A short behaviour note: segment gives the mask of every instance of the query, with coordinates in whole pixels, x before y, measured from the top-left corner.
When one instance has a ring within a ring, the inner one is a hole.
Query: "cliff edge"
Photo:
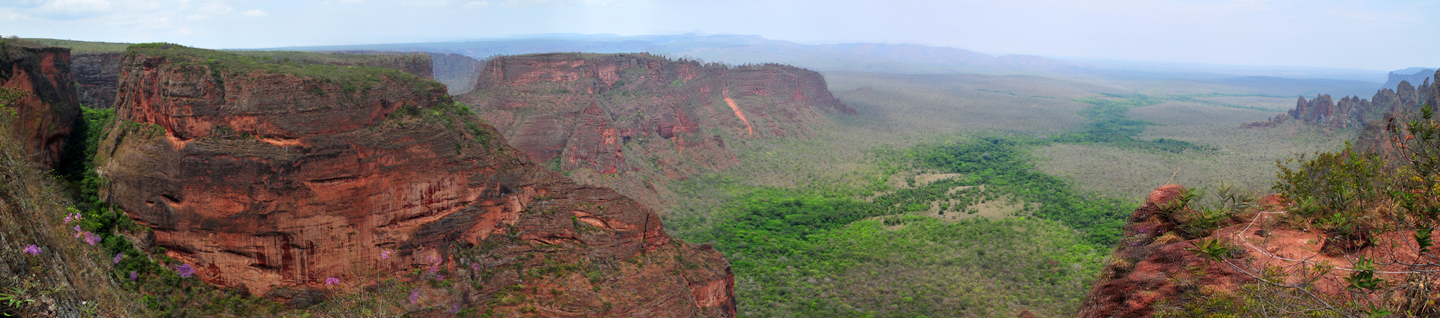
[[[722,171],[738,163],[729,144],[746,140],[806,136],[830,121],[825,114],[856,114],[855,110],[831,95],[820,73],[780,64],[732,66],[671,59],[647,54],[606,54],[552,53],[497,57],[489,60],[471,92],[456,97],[497,129],[520,150],[534,160],[589,183],[606,185],[654,206],[664,206],[657,183],[685,179],[698,173]]]
[[[131,235],[142,248],[162,250],[165,255],[190,265],[204,282],[283,300],[339,288],[343,292],[361,292],[368,282],[389,278],[410,279],[423,272],[463,281],[444,293],[456,306],[491,311],[574,317],[603,315],[692,316],[734,316],[733,279],[725,259],[708,245],[693,245],[668,237],[654,211],[609,189],[583,186],[536,165],[488,125],[449,98],[442,84],[393,70],[366,67],[303,64],[162,44],[133,45],[122,58],[116,103],[117,119],[97,152],[100,174],[110,181],[101,189],[104,199],[153,231]]]
[[[51,166],[58,162],[66,140],[72,130],[72,126],[79,112],[73,78],[70,71],[70,49],[33,45],[21,41],[7,40],[0,42],[0,87],[14,89],[24,93],[25,97],[16,102],[13,109],[15,120],[11,131],[5,132],[20,141],[33,162]]]

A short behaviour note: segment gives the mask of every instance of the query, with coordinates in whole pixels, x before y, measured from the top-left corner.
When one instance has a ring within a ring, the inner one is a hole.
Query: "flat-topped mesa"
[[[514,146],[553,169],[589,176],[619,174],[607,185],[652,204],[658,194],[649,181],[680,180],[699,173],[723,170],[738,162],[726,143],[748,139],[808,136],[830,120],[824,114],[855,114],[855,110],[832,97],[821,74],[791,66],[775,64],[736,66],[672,60],[648,54],[604,54],[554,53],[496,57],[488,61],[471,92],[457,97],[500,131]]]
[[[447,96],[443,85],[390,69],[299,64],[168,45],[135,45],[125,53],[120,70],[117,120],[98,150],[99,173],[110,181],[102,190],[102,197],[153,231],[153,244],[175,259],[192,265],[202,281],[284,299],[298,291],[318,292],[332,276],[341,280],[341,290],[355,291],[364,282],[405,275],[415,269],[443,268],[451,278],[479,280],[474,284],[458,283],[450,295],[459,303],[502,312],[533,308],[560,316],[659,314],[667,316],[734,316],[733,278],[723,257],[708,246],[697,246],[667,237],[654,211],[609,189],[583,186],[542,168],[505,143],[501,135]],[[519,301],[490,302],[493,297],[526,293]],[[528,270],[556,267],[585,269],[532,274]],[[605,276],[586,277],[588,270]]]
[[[49,166],[58,162],[66,140],[72,130],[72,125],[79,111],[76,99],[76,92],[70,70],[70,49],[58,47],[49,47],[14,41],[0,40],[0,86],[24,92],[24,97],[12,104],[13,116],[10,131],[0,132],[9,134],[22,143],[33,162]]]

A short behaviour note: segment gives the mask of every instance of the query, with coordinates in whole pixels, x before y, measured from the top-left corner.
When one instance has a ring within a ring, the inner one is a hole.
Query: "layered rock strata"
[[[3,132],[11,135],[23,145],[33,162],[49,166],[58,162],[66,140],[79,111],[73,79],[70,70],[70,49],[55,47],[32,46],[12,41],[0,41],[0,86],[20,91],[26,96],[13,103],[4,116],[11,116],[10,131]]]
[[[116,87],[119,75],[118,70],[121,53],[116,52],[112,53],[92,53],[74,54],[71,65],[71,71],[75,78],[79,100],[82,106],[93,108],[108,108],[112,106],[116,93]]]
[[[367,283],[391,277],[414,279],[417,272],[471,281],[457,284],[445,295],[454,306],[502,312],[527,312],[553,316],[734,316],[733,279],[724,257],[707,245],[696,246],[668,237],[654,211],[609,189],[580,185],[536,165],[519,150],[506,145],[504,137],[449,98],[441,84],[389,69],[286,64],[274,67],[269,60],[167,45],[132,46],[121,62],[116,122],[97,153],[100,174],[109,180],[101,196],[153,231],[148,240],[177,260],[193,265],[200,279],[219,286],[236,287],[283,300],[326,289],[329,278],[337,278],[340,290],[357,291]]]
[[[732,66],[673,60],[647,54],[602,54],[556,53],[496,57],[488,61],[473,90],[456,98],[469,105],[529,157],[559,171],[585,177],[582,181],[610,186],[648,203],[663,206],[655,183],[682,180],[699,173],[725,170],[738,161],[727,144],[745,140],[808,136],[828,122],[827,114],[856,114],[855,110],[835,99],[828,90],[823,77],[816,72],[779,64]]]

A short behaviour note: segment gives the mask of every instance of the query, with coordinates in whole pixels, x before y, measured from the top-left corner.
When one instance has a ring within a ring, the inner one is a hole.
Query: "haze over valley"
[[[0,184],[0,316],[818,317],[1313,317],[1440,315],[1436,270],[1436,138],[1430,106],[1440,105],[1440,42],[1433,41],[1440,2],[1097,1],[1085,4],[1041,1],[890,2],[436,1],[208,1],[48,0],[0,4]]]

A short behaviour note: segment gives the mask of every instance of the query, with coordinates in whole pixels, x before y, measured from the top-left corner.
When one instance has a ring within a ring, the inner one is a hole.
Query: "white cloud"
[[[103,0],[52,0],[30,11],[35,15],[40,17],[58,20],[74,20],[98,16],[107,13],[112,10],[112,5],[109,1]]]
[[[180,27],[174,32],[177,34],[186,36],[191,35],[195,33],[194,31],[187,27]]]
[[[466,10],[474,9],[478,9],[488,7],[491,5],[488,1],[473,1],[462,5],[462,9],[468,9]]]
[[[249,17],[264,17],[269,15],[268,13],[262,10],[258,9],[254,10],[252,10],[244,12],[243,15]]]

